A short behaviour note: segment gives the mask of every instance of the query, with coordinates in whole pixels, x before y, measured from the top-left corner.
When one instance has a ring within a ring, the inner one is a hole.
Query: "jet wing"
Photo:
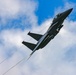
[[[38,34],[37,34],[29,32],[28,35],[32,37],[36,40],[39,41],[39,39],[44,35]]]
[[[23,41],[22,44],[23,44],[33,51],[33,50],[36,46],[36,44],[34,44],[27,42]]]

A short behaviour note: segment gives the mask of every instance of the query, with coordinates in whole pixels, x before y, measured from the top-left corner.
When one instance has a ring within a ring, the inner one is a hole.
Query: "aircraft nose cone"
[[[73,8],[70,9],[73,10]]]
[[[73,8],[71,8],[69,9],[65,12],[68,16],[71,12],[72,12]]]
[[[68,10],[70,11],[68,12],[70,12],[74,9],[72,8]]]
[[[73,8],[71,8],[69,9],[64,12],[63,13],[64,18],[65,18],[72,12]]]

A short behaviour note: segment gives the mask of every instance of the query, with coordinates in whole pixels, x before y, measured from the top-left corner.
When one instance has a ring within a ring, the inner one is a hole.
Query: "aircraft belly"
[[[45,47],[48,43],[49,41],[50,43],[51,38],[49,36],[45,38],[40,45],[39,48],[41,48]]]
[[[58,31],[55,30],[52,34],[47,36],[42,42],[39,47],[40,48],[42,48],[46,46],[50,41],[52,39],[58,34]]]
[[[45,47],[50,41],[52,39],[48,39],[46,40],[42,43],[41,48]]]

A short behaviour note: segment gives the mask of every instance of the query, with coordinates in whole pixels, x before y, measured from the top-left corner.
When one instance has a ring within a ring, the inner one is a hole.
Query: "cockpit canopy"
[[[57,14],[54,18],[53,21],[57,19],[57,18],[61,16],[61,13]]]
[[[55,19],[61,16],[61,13],[60,13],[56,15]]]

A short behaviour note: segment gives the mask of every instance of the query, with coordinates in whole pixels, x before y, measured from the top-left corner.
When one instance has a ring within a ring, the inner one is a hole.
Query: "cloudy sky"
[[[39,0],[0,0],[0,75],[37,75],[76,75],[76,16],[76,0]],[[73,8],[73,10],[71,14],[69,16],[64,22],[63,24],[64,26],[61,30],[59,34],[44,48],[39,50],[40,51],[36,51],[30,59],[26,62],[26,60],[31,52],[31,50],[29,49],[21,43],[23,40],[35,43],[37,43],[37,41],[36,41],[27,35],[27,34],[29,31],[41,34],[44,34],[48,28],[51,24],[54,17],[57,13],[64,11],[70,8]],[[19,64],[9,71],[8,71],[12,66],[16,64],[21,60],[23,59],[24,58],[26,59],[21,63]]]

